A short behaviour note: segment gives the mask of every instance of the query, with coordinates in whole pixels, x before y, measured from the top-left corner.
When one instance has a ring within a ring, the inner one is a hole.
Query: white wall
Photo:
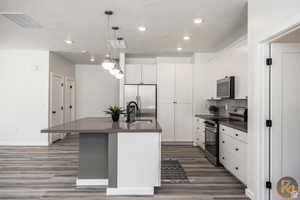
[[[48,145],[48,135],[40,133],[40,130],[48,127],[48,92],[49,84],[48,80],[49,74],[49,51],[4,50],[0,50],[0,91],[1,95],[0,102],[0,120],[0,145]]]
[[[103,111],[110,105],[119,105],[119,81],[111,75],[99,65],[76,65],[75,67],[76,85],[77,83],[76,92],[76,118],[91,117],[101,117],[106,116]]]
[[[248,37],[244,36],[237,40],[224,49],[218,52],[214,53],[196,53],[194,56],[195,65],[194,70],[194,75],[195,79],[194,84],[194,113],[207,113],[206,100],[211,97],[216,98],[216,84],[218,79],[222,79],[226,76],[235,76],[235,98],[245,98],[248,94],[248,57],[247,38]]]
[[[283,1],[265,0],[252,0],[248,2],[248,36],[249,58],[249,82],[248,93],[249,99],[248,103],[249,107],[248,142],[248,167],[249,171],[248,176],[248,192],[253,194],[254,199],[262,199],[260,196],[264,190],[264,180],[260,173],[263,169],[259,169],[259,157],[262,153],[259,153],[259,137],[262,133],[260,127],[264,125],[264,117],[262,113],[263,93],[262,82],[263,66],[260,64],[264,61],[259,56],[259,45],[261,41],[266,39],[274,33],[279,32],[282,27],[291,23],[292,22],[300,21],[300,15],[299,11],[300,5],[300,0],[287,0]]]
[[[245,36],[232,44],[228,47],[214,55],[216,56],[207,63],[207,70],[206,74],[207,82],[206,81],[207,87],[207,95],[206,93],[207,98],[212,98],[210,97],[216,98],[216,84],[218,79],[222,79],[226,76],[235,76],[235,98],[244,98],[248,95],[247,93],[248,87],[247,89],[248,81],[248,55],[247,40]]]

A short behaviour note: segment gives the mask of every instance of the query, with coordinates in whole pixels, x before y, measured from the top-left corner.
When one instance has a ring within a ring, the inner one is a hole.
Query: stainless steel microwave
[[[220,98],[235,98],[235,80],[234,76],[229,76],[231,77],[226,77],[223,79],[217,80],[217,97]]]

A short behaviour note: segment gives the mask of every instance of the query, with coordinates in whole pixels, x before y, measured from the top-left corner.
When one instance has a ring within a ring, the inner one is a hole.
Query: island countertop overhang
[[[123,117],[118,122],[114,122],[108,117],[90,117],[88,118],[84,118],[69,122],[59,125],[51,127],[50,128],[41,130],[41,133],[71,133],[69,132],[76,133],[104,133],[109,134],[107,133],[130,132],[138,132],[136,133],[145,132],[163,132],[157,120],[154,118],[148,119],[152,122],[146,121],[139,121],[127,123]]]

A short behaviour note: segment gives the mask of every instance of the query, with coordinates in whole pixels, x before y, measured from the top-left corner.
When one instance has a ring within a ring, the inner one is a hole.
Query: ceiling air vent
[[[23,13],[15,12],[0,12],[0,16],[1,15],[7,18],[18,25],[24,28],[42,28],[42,26],[31,17]]]

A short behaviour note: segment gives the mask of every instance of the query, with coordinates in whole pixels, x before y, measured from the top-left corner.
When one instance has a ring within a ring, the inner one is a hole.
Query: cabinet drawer
[[[233,175],[235,175],[239,180],[245,184],[246,184],[246,165],[245,161],[242,161],[246,158],[242,158],[244,159],[241,161],[236,160],[232,160],[232,162],[231,169],[229,169]]]
[[[247,152],[246,154],[247,149],[247,145],[246,143],[241,141],[226,134],[221,132],[219,136],[219,157],[220,163],[224,165],[224,167],[240,180],[245,184],[246,184],[246,172]]]
[[[219,157],[220,162],[226,169],[243,183],[246,185],[246,174],[247,176],[246,169],[246,164],[245,162],[241,162],[235,159],[231,159],[234,157],[231,157],[227,154],[225,152],[225,155],[221,153],[220,154],[220,159]]]
[[[247,143],[247,133],[240,131],[236,129],[231,128],[223,125],[220,125],[219,130],[220,133],[224,133],[234,138],[242,141]]]
[[[196,117],[195,116],[194,122],[195,120],[195,125],[204,126],[204,120],[202,118]]]
[[[194,131],[199,132],[204,132],[205,131],[205,127],[199,126],[195,126]]]

